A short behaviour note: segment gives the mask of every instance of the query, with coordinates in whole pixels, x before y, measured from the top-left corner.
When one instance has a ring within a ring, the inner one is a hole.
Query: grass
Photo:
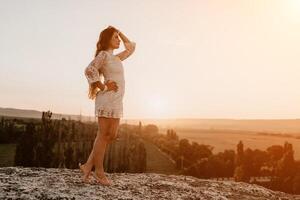
[[[147,165],[146,172],[148,173],[152,173],[171,174],[175,174],[179,171],[175,168],[175,163],[172,162],[166,154],[162,152],[153,144],[145,140],[142,141],[144,142],[147,154]]]

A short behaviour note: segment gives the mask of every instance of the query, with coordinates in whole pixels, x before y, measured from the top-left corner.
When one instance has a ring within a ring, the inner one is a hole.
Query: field
[[[14,155],[15,157],[16,144],[0,144],[0,167],[13,166],[14,164]]]
[[[145,140],[142,141],[144,142],[147,154],[147,164],[146,173],[155,173],[170,174],[174,174],[178,173],[178,170],[176,170],[175,165],[176,164],[172,162],[166,154],[162,152],[153,144]]]
[[[205,144],[209,145],[214,146],[213,153],[217,153],[226,149],[232,149],[236,150],[236,146],[241,139],[244,145],[244,149],[248,148],[255,149],[266,150],[267,147],[274,145],[283,145],[285,141],[290,142],[293,146],[294,152],[294,156],[296,160],[300,160],[300,138],[284,136],[284,135],[280,136],[276,135],[267,135],[259,134],[254,132],[246,131],[213,130],[209,130],[203,131],[205,130],[178,129],[180,130],[175,130],[180,139],[185,138],[190,141],[194,141],[200,144]],[[164,134],[166,130],[161,130]]]

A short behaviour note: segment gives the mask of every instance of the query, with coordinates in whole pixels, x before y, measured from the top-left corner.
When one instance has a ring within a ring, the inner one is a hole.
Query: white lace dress
[[[115,81],[118,87],[118,91],[108,91],[102,92],[100,89],[97,93],[95,101],[95,117],[119,118],[123,118],[123,99],[125,92],[125,84],[124,71],[121,59],[123,60],[127,58],[134,52],[135,48],[135,42],[128,43],[124,43],[125,50],[114,56],[111,52],[103,50],[98,53],[98,54],[85,69],[84,72],[89,84],[97,81],[101,81],[100,77],[100,73],[103,73],[104,81],[105,83],[110,80]]]

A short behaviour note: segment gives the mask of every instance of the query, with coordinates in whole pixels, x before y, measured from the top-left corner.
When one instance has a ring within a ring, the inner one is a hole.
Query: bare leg
[[[100,117],[98,118],[99,126],[103,128],[100,130],[103,130],[99,136],[96,142],[95,141],[95,146],[93,150],[94,151],[93,154],[94,156],[93,163],[95,166],[95,172],[101,173],[102,174],[104,173],[103,162],[104,157],[106,148],[108,143],[110,142],[109,135],[109,127],[110,123],[109,118]]]
[[[110,121],[110,126],[109,128],[110,132],[109,130],[110,136],[110,141],[112,141],[116,139],[117,137],[118,130],[120,121],[120,118],[111,118]]]
[[[80,167],[81,169],[84,173],[84,182],[88,179],[93,166],[94,164],[98,172],[98,174],[104,174],[103,165],[103,160],[107,143],[109,142],[109,136],[108,132],[109,124],[109,119],[107,118],[102,117],[98,117],[98,129],[97,136],[94,142],[93,147],[93,148],[86,163]]]
[[[104,171],[103,162],[106,149],[107,146],[110,142],[110,133],[109,135],[110,119],[108,118],[100,117],[98,118],[99,126],[101,127],[105,127],[101,129],[105,131],[102,131],[99,138],[96,142],[95,144],[95,148],[93,150],[93,163],[95,166],[95,173],[93,173],[94,178],[100,183],[104,185],[111,185],[111,182],[109,181],[105,175]]]
[[[120,119],[121,118],[111,118],[109,119],[110,123],[109,123],[110,125],[108,131],[108,143],[109,143],[116,139],[117,137],[117,133],[119,125]],[[106,179],[110,184],[111,182],[111,180],[106,177],[103,170],[102,172],[101,169],[97,169],[97,168],[96,166],[95,172]],[[102,159],[101,163],[101,165],[103,161]]]
[[[85,183],[89,178],[90,174],[90,173],[94,164],[93,163],[94,150],[96,143],[97,140],[99,140],[100,134],[100,130],[98,129],[96,138],[95,139],[93,144],[93,148],[86,163],[80,166],[80,163],[79,166],[82,171],[83,171],[84,175],[83,179]]]

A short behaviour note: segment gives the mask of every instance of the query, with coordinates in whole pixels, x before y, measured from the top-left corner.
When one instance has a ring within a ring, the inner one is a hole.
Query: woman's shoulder
[[[99,51],[99,52],[97,56],[107,56],[109,54],[106,50],[103,50]]]
[[[94,59],[97,60],[106,60],[110,58],[110,56],[109,52],[108,52],[105,50],[101,50]]]
[[[109,57],[110,59],[113,55],[114,54],[106,50],[102,50],[98,53],[100,54],[101,52],[101,56],[102,56],[108,59]]]
[[[102,50],[97,53],[97,54],[92,60],[89,65],[90,67],[90,65],[97,66],[101,66],[107,63],[107,60],[111,59],[110,58],[109,53],[107,51],[103,50]]]

